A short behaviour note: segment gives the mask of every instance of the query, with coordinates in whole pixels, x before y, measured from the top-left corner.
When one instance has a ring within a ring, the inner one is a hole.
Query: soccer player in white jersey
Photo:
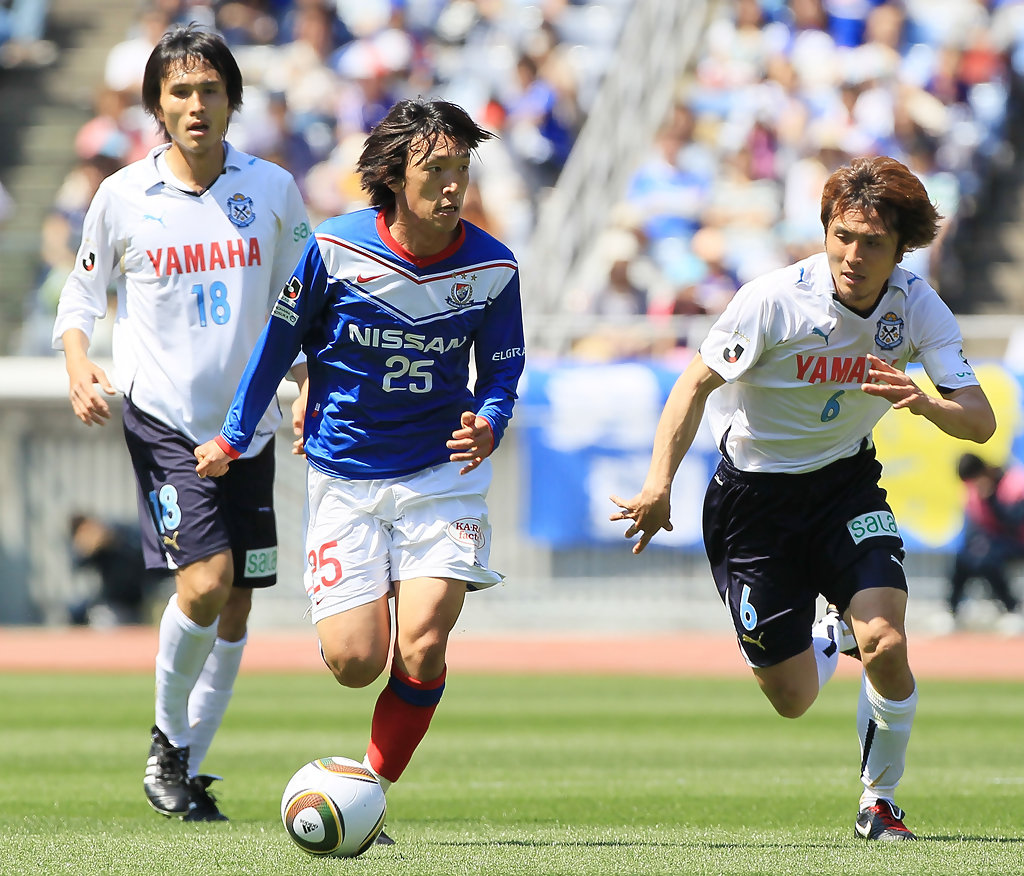
[[[459,107],[444,101],[407,100],[398,102],[368,136],[357,167],[372,206],[320,224],[280,298],[245,373],[218,437],[196,449],[198,474],[219,476],[248,445],[275,386],[300,348],[306,353],[309,377],[304,430],[308,490],[305,583],[325,662],[341,685],[359,688],[373,683],[388,665],[391,640],[390,596],[394,599],[395,635],[388,682],[375,706],[365,762],[387,788],[401,775],[423,737],[445,686],[447,639],[460,614],[467,591],[491,587],[502,578],[488,567],[491,534],[485,499],[491,476],[489,459],[509,421],[525,360],[517,263],[509,249],[459,216],[468,185],[471,152],[489,136]]]
[[[893,797],[900,781],[917,702],[916,684],[908,663],[905,624],[907,597],[903,544],[883,489],[871,437],[873,427],[889,408],[922,416],[951,436],[983,443],[995,432],[995,414],[962,351],[961,336],[953,315],[927,282],[897,266],[906,252],[932,242],[939,217],[919,180],[898,160],[857,158],[831,175],[824,188],[821,207],[825,252],[746,283],[719,318],[671,392],[656,431],[651,463],[641,491],[629,500],[611,496],[620,509],[610,519],[630,521],[625,537],[640,536],[632,551],[639,554],[660,529],[670,530],[670,485],[706,409],[723,457],[706,492],[703,538],[716,584],[732,615],[741,651],[765,695],[780,715],[794,719],[806,712],[835,670],[840,651],[863,659],[862,688],[857,709],[862,787],[855,834],[867,840],[914,840]],[[906,372],[908,362],[921,362],[939,395],[925,393]],[[816,598],[822,594],[830,605],[826,615],[814,624]]]
[[[253,590],[276,582],[277,534],[273,507],[274,433],[282,414],[276,402],[258,424],[256,435],[233,477],[216,483],[199,479],[194,472],[194,447],[216,435],[234,389],[277,296],[312,231],[294,179],[280,167],[236,150],[224,140],[230,118],[242,101],[242,76],[229,50],[220,37],[193,26],[168,31],[153,51],[144,72],[143,102],[169,141],[141,160],[118,171],[102,183],[88,211],[76,265],[60,295],[53,346],[64,349],[73,411],[87,426],[108,421],[110,406],[99,392],[124,394],[124,432],[136,475],[147,566],[175,569],[176,590],[162,615],[157,653],[155,718],[143,787],[150,803],[161,814],[202,821],[225,820],[208,789],[213,777],[198,772],[228,705],[244,648]],[[109,284],[117,286],[112,380],[87,355],[95,320],[105,315]],[[299,364],[295,378],[304,380],[304,365]]]

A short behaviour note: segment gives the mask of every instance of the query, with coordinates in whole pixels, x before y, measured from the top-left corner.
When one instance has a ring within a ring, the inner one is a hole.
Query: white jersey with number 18
[[[61,349],[63,332],[77,327],[91,339],[96,319],[106,315],[108,287],[117,286],[117,310],[113,336],[113,384],[141,410],[200,444],[216,435],[254,345],[311,232],[302,198],[291,175],[276,165],[225,145],[225,171],[207,190],[198,194],[182,190],[166,165],[166,144],[104,180],[88,209],[76,264],[61,294],[53,335],[54,348]],[[246,455],[253,456],[267,444],[282,416],[278,405],[271,404]]]

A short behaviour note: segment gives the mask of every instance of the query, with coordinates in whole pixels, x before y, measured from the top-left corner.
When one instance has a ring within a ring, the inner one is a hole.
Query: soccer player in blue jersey
[[[855,833],[866,840],[913,840],[893,797],[902,777],[918,692],[908,662],[905,623],[907,596],[903,543],[883,488],[871,436],[872,428],[889,408],[922,416],[950,436],[985,443],[995,430],[995,414],[963,353],[960,332],[949,309],[925,281],[898,266],[906,252],[932,242],[940,219],[921,182],[898,160],[858,158],[833,173],[822,191],[821,218],[825,233],[824,252],[745,284],[715,324],[670,394],[656,431],[651,464],[641,492],[631,499],[611,498],[620,508],[610,519],[630,521],[625,537],[640,536],[632,551],[640,553],[660,529],[670,530],[670,484],[705,412],[724,456],[707,490],[704,508],[704,542],[718,589],[732,616],[740,650],[766,696],[781,716],[802,716],[834,672],[840,651],[861,657],[864,665],[858,711],[862,787]],[[925,393],[905,371],[908,362],[921,362],[939,395]],[[819,593],[830,603],[824,618],[813,623]]]
[[[373,683],[390,663],[389,679],[374,709],[366,761],[386,789],[399,778],[427,730],[446,683],[446,644],[469,591],[491,587],[502,578],[488,567],[491,534],[485,499],[491,476],[489,460],[510,419],[525,358],[517,263],[508,248],[459,216],[468,185],[471,152],[489,136],[460,107],[444,101],[406,100],[397,103],[367,137],[357,168],[372,207],[327,220],[319,226],[281,295],[245,372],[219,435],[196,449],[197,473],[219,477],[247,446],[276,387],[300,348],[307,356],[308,378],[304,428],[308,496],[304,580],[325,661],[341,685],[361,688]],[[392,657],[390,596],[394,599],[395,633]]]
[[[242,103],[242,76],[224,40],[197,27],[171,29],[153,50],[143,74],[143,102],[165,134],[167,143],[103,181],[88,211],[76,265],[60,295],[53,345],[64,349],[73,411],[87,425],[107,423],[112,413],[98,390],[124,393],[124,430],[137,481],[146,565],[175,571],[176,590],[161,616],[157,654],[155,718],[144,781],[148,801],[159,813],[192,821],[226,820],[208,790],[213,777],[198,772],[229,703],[245,645],[253,591],[276,583],[277,536],[273,502],[274,457],[273,436],[283,413],[271,404],[232,476],[216,483],[196,478],[193,452],[196,444],[216,436],[233,391],[278,294],[311,233],[305,208],[293,178],[279,166],[235,150],[225,139],[230,116]],[[95,321],[105,315],[110,284],[118,288],[112,379],[87,355]]]

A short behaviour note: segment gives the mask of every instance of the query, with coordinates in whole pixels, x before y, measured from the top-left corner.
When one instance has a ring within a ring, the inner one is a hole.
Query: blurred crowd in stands
[[[1014,159],[1008,140],[1007,109],[1013,80],[1024,69],[1024,3],[1013,0],[734,0],[720,5],[702,43],[696,68],[679,89],[677,101],[659,130],[650,153],[636,171],[603,242],[595,249],[605,260],[590,287],[576,290],[571,302],[579,312],[612,316],[720,313],[740,285],[763,272],[819,251],[825,238],[820,219],[820,192],[829,173],[856,155],[890,154],[919,174],[945,219],[940,239],[927,250],[909,254],[902,264],[942,290],[938,268],[943,244],[959,219],[971,213],[992,169]],[[582,346],[595,355],[629,355],[629,349],[609,350],[605,333],[600,344]]]
[[[22,68],[35,69],[51,65],[58,57],[58,47],[51,41],[44,38],[50,0],[0,0],[0,70]]]
[[[223,32],[237,59],[245,81],[243,108],[232,120],[228,136],[235,147],[282,164],[294,174],[314,222],[366,205],[354,168],[366,134],[398,98],[439,96],[462,105],[484,126],[500,136],[480,147],[465,216],[520,251],[525,246],[538,202],[558,177],[606,68],[631,0],[542,0],[221,0],[147,0],[122,41],[110,50],[93,117],[75,137],[76,165],[62,185],[42,235],[43,279],[28,309],[20,353],[49,354],[49,330],[58,294],[77,251],[84,214],[100,181],[112,171],[141,157],[158,142],[155,126],[140,107],[141,76],[151,49],[170,24],[197,21]],[[93,342],[102,356],[104,338]]]
[[[889,154],[917,171],[945,218],[942,238],[926,251],[909,254],[904,265],[941,287],[937,266],[945,236],[973,209],[992,168],[1013,159],[1007,140],[1007,107],[1013,78],[1024,69],[1024,0],[724,0],[716,5],[696,63],[649,149],[641,148],[627,193],[609,215],[610,230],[593,247],[601,264],[564,298],[569,311],[607,318],[719,313],[743,281],[821,249],[820,191],[827,174],[854,155]],[[246,81],[244,105],[228,135],[237,147],[281,163],[296,176],[314,222],[365,204],[353,169],[365,134],[396,99],[419,95],[444,97],[462,105],[500,138],[481,147],[466,215],[523,254],[539,203],[555,183],[601,82],[631,0],[147,0],[122,41],[110,50],[93,117],[75,137],[77,164],[62,185],[43,233],[41,283],[30,305],[20,353],[47,353],[56,298],[77,249],[84,211],[103,176],[143,155],[157,142],[154,125],[139,107],[140,76],[151,48],[170,23],[200,21],[220,30],[232,45]],[[590,353],[607,358],[651,351],[599,344]]]

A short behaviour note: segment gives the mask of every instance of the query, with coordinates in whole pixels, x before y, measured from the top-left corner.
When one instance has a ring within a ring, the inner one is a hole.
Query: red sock
[[[407,766],[414,752],[425,735],[444,689],[447,668],[435,679],[428,681],[417,680],[392,667],[389,683],[379,696],[374,711],[367,754],[371,766],[377,774],[392,782],[397,781]]]

